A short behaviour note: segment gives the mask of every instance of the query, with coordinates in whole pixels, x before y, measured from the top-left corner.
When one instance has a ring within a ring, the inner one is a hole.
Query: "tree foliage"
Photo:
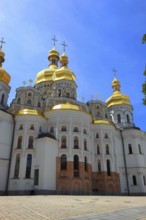
[[[146,34],[144,34],[142,39],[142,43],[145,44],[146,44]]]
[[[144,95],[143,102],[144,105],[146,105],[146,80],[142,85],[142,91]],[[146,34],[144,34],[142,39],[142,43],[145,44],[146,44]],[[146,69],[145,67],[144,75],[146,78]]]
[[[143,102],[144,105],[146,105],[146,80],[142,85],[142,91],[144,95]],[[146,76],[146,69],[145,67],[144,76]]]

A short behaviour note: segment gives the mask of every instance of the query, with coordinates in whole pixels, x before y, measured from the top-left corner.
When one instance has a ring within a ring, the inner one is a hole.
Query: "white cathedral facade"
[[[76,91],[77,87],[75,74],[68,67],[68,56],[64,53],[60,57],[58,51],[54,48],[48,53],[49,66],[37,74],[34,86],[24,86],[16,89],[16,95],[9,107],[7,104],[10,88],[9,84],[10,80],[10,75],[6,72],[2,66],[5,55],[1,47],[0,52],[0,194],[29,194],[33,186],[36,194],[120,194],[133,195],[137,194],[142,195],[146,194],[146,132],[142,131],[134,125],[132,112],[133,110],[129,97],[121,93],[120,88],[120,83],[115,77],[112,83],[113,93],[105,103],[99,100],[91,100],[86,103],[78,101]]]

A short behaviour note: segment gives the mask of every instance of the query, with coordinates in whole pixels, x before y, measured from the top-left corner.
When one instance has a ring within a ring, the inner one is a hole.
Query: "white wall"
[[[46,137],[43,138],[40,138],[36,140],[36,156],[34,168],[34,170],[36,166],[38,170],[39,168],[39,184],[37,188],[39,190],[56,190],[56,158],[58,154],[58,143],[56,140]]]

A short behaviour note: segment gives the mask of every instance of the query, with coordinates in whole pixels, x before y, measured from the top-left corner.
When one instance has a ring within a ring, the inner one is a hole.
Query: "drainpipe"
[[[11,145],[10,154],[10,158],[8,167],[7,182],[6,183],[5,194],[8,195],[8,189],[9,183],[10,171],[11,167],[12,155],[13,146],[14,140],[15,126],[15,121],[13,116],[12,115],[13,119],[13,124],[14,122],[12,136]]]
[[[129,184],[128,177],[127,166],[126,159],[125,150],[123,137],[122,130],[120,130],[120,132],[122,143],[123,156],[124,162],[125,174],[126,178],[127,192],[128,197],[130,195]]]

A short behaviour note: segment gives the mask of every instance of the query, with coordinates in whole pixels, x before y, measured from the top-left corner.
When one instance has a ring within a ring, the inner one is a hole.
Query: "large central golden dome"
[[[52,109],[53,110],[71,110],[80,111],[81,110],[79,106],[72,104],[68,102],[65,102],[67,103],[55,105]]]

